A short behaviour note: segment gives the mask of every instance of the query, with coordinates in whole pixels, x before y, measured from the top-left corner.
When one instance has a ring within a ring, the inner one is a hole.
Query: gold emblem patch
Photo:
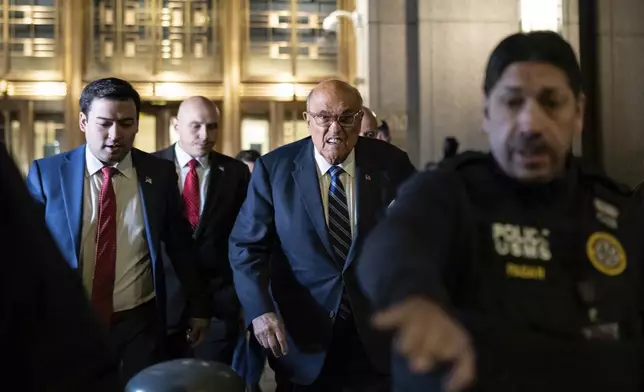
[[[627,259],[626,254],[621,244],[613,235],[603,232],[596,232],[589,237],[586,247],[588,257],[595,268],[606,275],[613,276],[620,275],[625,269],[627,265]]]

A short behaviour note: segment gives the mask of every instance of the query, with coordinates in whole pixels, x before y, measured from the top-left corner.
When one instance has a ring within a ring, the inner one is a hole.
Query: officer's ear
[[[482,130],[484,133],[488,133],[487,130],[489,119],[489,98],[486,97],[484,102],[483,113],[484,115],[482,123]]]
[[[576,134],[580,134],[583,130],[584,118],[585,114],[586,98],[585,94],[580,93],[576,101],[576,108],[575,131]]]

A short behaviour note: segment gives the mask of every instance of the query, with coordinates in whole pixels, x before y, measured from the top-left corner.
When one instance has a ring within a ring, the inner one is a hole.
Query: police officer
[[[359,269],[361,282],[380,311],[373,320],[378,327],[395,331],[397,349],[404,361],[394,367],[395,391],[471,390],[476,391],[642,391],[640,362],[641,316],[640,296],[643,223],[640,210],[629,197],[629,190],[587,167],[570,154],[573,138],[583,130],[584,104],[579,66],[571,46],[555,33],[537,32],[508,36],[494,50],[488,62],[484,84],[485,102],[483,128],[489,139],[492,153],[465,153],[442,163],[438,170],[422,173],[402,187],[386,218],[367,241]]]

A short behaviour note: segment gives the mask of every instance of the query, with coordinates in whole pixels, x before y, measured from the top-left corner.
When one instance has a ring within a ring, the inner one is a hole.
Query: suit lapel
[[[294,162],[295,168],[292,175],[299,189],[306,210],[325,248],[330,256],[333,257],[333,250],[330,243],[323,207],[321,196],[317,170],[313,152],[313,145],[310,140],[300,151]]]
[[[207,191],[202,214],[195,232],[195,238],[198,238],[208,226],[208,222],[210,221],[215,213],[217,202],[221,194],[222,184],[226,174],[223,166],[220,166],[217,157],[217,153],[211,151],[209,158],[210,171]]]
[[[155,229],[161,227],[158,221],[159,213],[155,213],[156,207],[157,193],[162,191],[155,187],[155,183],[162,180],[154,177],[154,168],[149,166],[147,161],[138,150],[132,148],[132,159],[138,180],[140,197],[143,205],[143,216],[147,238],[152,259],[156,260],[156,254],[154,245],[159,234]]]
[[[86,146],[84,146],[68,152],[64,161],[60,168],[60,177],[62,193],[66,212],[67,220],[74,246],[76,259],[76,267],[79,260],[82,223],[83,195],[86,168],[85,155]]]
[[[176,162],[175,146],[173,143],[173,145],[165,149],[158,152],[158,156],[162,158],[170,161],[174,163]]]

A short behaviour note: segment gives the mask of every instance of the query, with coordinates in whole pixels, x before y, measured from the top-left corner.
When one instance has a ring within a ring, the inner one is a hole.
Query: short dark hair
[[[137,119],[140,113],[141,101],[138,93],[130,83],[124,80],[116,78],[104,78],[90,82],[82,91],[79,102],[81,112],[87,115],[91,108],[92,102],[96,99],[106,99],[120,101],[125,101],[132,100],[136,106]]]
[[[534,32],[513,34],[503,39],[493,51],[487,64],[483,89],[486,96],[488,96],[501,77],[506,68],[512,64],[518,62],[533,61],[547,63],[559,68],[566,74],[570,86],[575,96],[579,97],[582,92],[582,75],[577,58],[570,44],[557,33],[549,31],[536,31]]]
[[[236,159],[243,162],[254,162],[261,157],[260,153],[258,151],[254,150],[243,150],[237,154]]]

